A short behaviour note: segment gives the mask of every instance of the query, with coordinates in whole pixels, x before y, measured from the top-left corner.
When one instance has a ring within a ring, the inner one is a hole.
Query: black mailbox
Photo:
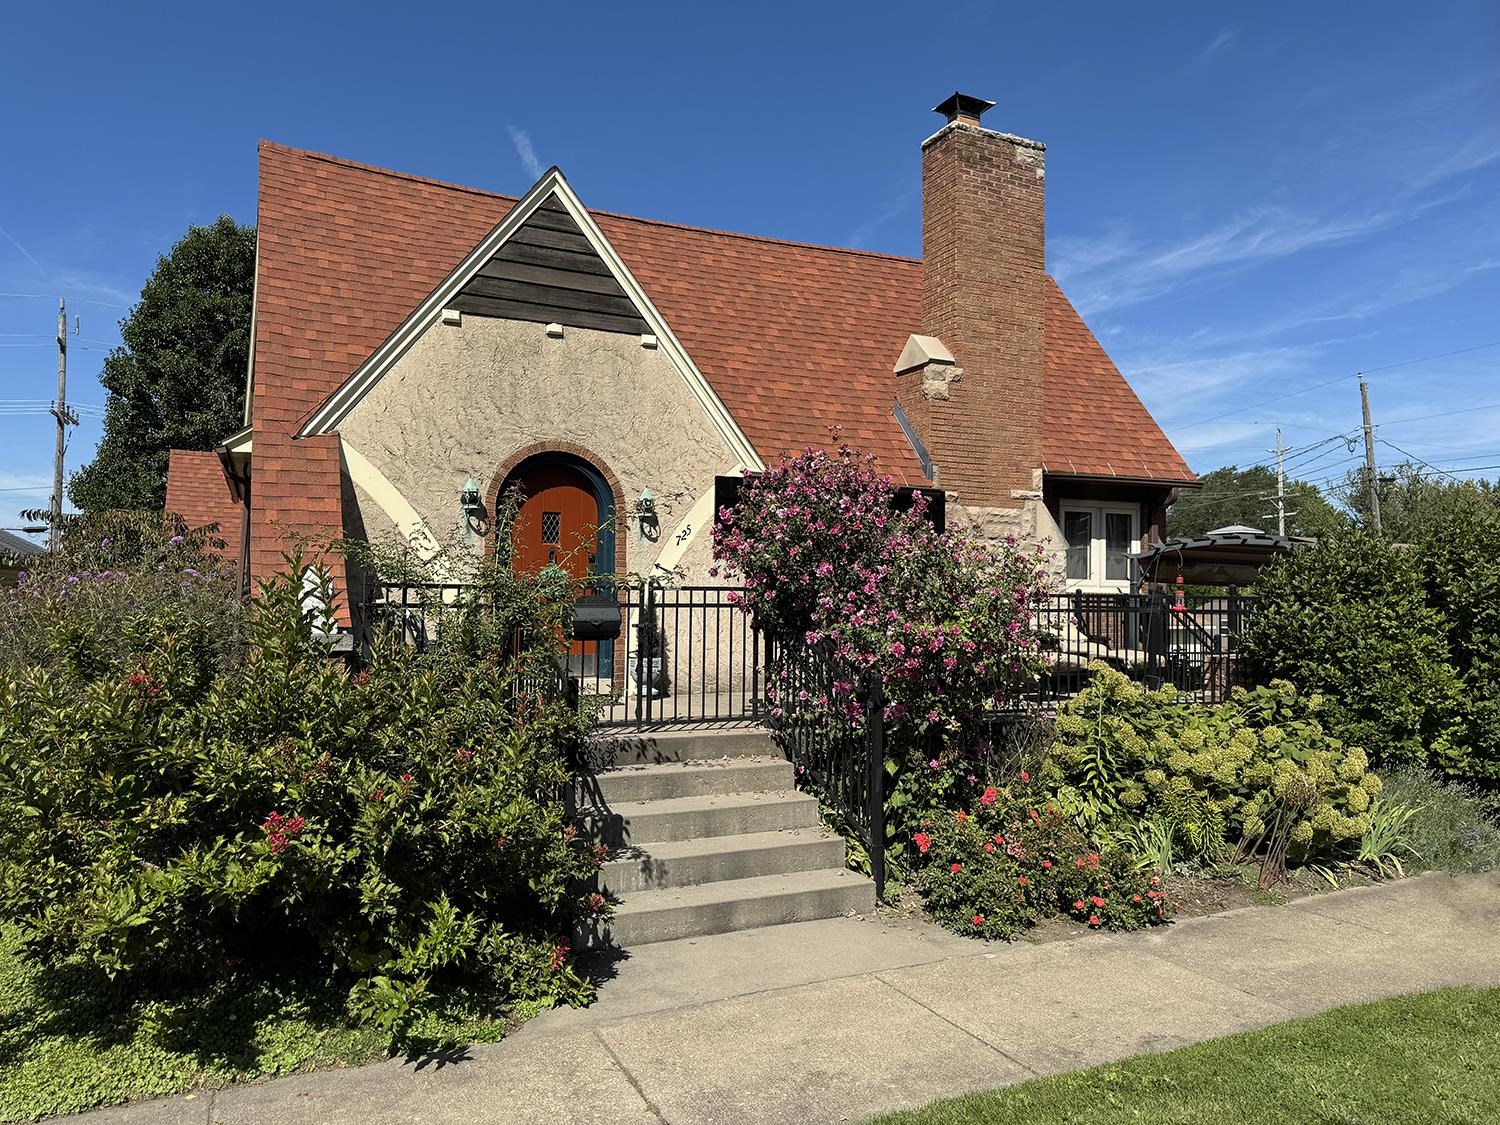
[[[621,628],[621,607],[611,595],[591,595],[579,599],[574,605],[572,637],[576,640],[598,640],[619,638]]]

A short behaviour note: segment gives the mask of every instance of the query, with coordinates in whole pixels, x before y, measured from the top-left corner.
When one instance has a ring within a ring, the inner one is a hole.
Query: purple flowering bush
[[[214,549],[222,545],[210,528],[188,529],[180,520],[148,512],[105,512],[82,516],[68,526],[59,551],[30,559],[15,588],[0,589],[0,673],[36,668],[78,686],[115,673],[122,666],[139,672],[152,662],[170,658],[193,684],[205,684],[215,673],[235,665],[243,656],[245,612],[233,568],[225,565]]]
[[[1044,666],[1034,612],[1048,585],[1040,548],[977,541],[959,531],[938,532],[927,517],[925,496],[897,511],[898,488],[892,477],[878,473],[871,458],[842,445],[835,451],[810,448],[747,481],[735,506],[722,510],[714,541],[719,574],[744,584],[743,605],[783,648],[767,675],[773,717],[783,723],[836,723],[858,732],[865,722],[861,703],[876,680],[883,690],[894,804],[918,809],[960,801],[985,773],[985,710],[1017,700]],[[798,671],[794,645],[821,647],[838,669],[830,686],[809,687]]]

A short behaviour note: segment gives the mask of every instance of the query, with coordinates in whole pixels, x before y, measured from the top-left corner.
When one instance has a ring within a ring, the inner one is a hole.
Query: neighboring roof
[[[235,497],[218,453],[211,451],[191,451],[172,449],[169,454],[165,509],[168,513],[180,516],[189,528],[216,526],[216,537],[225,544],[220,553],[228,560],[238,560],[240,554],[243,506]]]
[[[827,426],[838,425],[847,441],[873,453],[886,469],[907,483],[925,480],[919,462],[894,416],[892,364],[922,320],[920,260],[696,228],[594,211],[593,217],[763,459],[829,440]],[[254,425],[290,434],[379,347],[507,213],[515,199],[262,142]],[[1043,449],[1047,470],[1066,474],[1187,481],[1192,475],[1056,286],[1048,281]]]
[[[8,531],[0,530],[0,556],[34,555],[43,553],[45,549],[33,541]]]

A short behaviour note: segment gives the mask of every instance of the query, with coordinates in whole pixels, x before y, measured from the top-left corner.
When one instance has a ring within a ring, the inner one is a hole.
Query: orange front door
[[[584,579],[597,570],[599,506],[587,479],[578,471],[566,466],[540,466],[527,472],[519,485],[524,498],[514,523],[512,549],[515,569],[520,573],[533,574],[549,564],[559,565],[574,579]]]

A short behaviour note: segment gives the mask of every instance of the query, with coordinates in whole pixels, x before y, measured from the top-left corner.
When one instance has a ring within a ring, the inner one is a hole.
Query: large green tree
[[[210,226],[193,226],[157,263],[136,304],[121,325],[123,345],[109,354],[99,380],[107,392],[104,434],[94,460],[74,474],[69,484],[70,499],[82,510],[159,508],[164,504],[168,449],[209,450],[241,426],[248,356],[256,242],[255,229],[223,216]]]
[[[1217,528],[1239,524],[1275,532],[1276,473],[1271,467],[1253,466],[1243,469],[1231,465],[1214,470],[1201,477],[1201,489],[1183,491],[1168,511],[1167,532],[1170,537],[1194,538]],[[1346,517],[1326,499],[1315,484],[1289,479],[1286,483],[1287,532],[1292,535],[1325,536],[1348,522]]]

